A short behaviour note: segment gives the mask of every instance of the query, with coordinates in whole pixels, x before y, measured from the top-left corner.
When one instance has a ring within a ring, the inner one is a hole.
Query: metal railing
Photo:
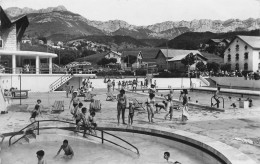
[[[49,89],[52,90],[53,90],[56,85],[61,84],[61,85],[65,83],[70,79],[71,79],[71,78],[73,75],[66,74],[62,76],[55,81],[51,84],[50,83]]]
[[[76,124],[71,122],[58,120],[42,120],[40,121],[36,121],[28,125],[17,132],[14,133],[16,134],[11,135],[11,137],[9,139],[9,146],[10,146],[16,143],[23,138],[23,137],[27,135],[23,133],[25,132],[23,131],[26,129],[36,123],[37,123],[37,129],[36,127],[37,133],[38,136],[40,134],[40,130],[49,129],[59,129],[72,131],[76,128],[72,127],[41,127],[40,129],[40,122],[59,122],[71,124],[76,125]],[[135,153],[139,156],[140,154],[138,148],[133,145],[125,140],[113,134],[106,132],[102,130],[96,129],[96,130],[101,132],[101,137],[100,137],[96,135],[89,134],[87,134],[100,139],[101,139],[102,144],[106,141],[110,143],[120,147],[127,150],[131,151]],[[114,142],[104,138],[104,134],[106,134],[113,137],[118,139],[124,142],[132,147],[136,150],[136,152],[130,149],[118,144]],[[17,140],[12,143],[12,138],[17,135],[21,135],[24,134],[22,137],[18,138]],[[81,126],[80,125],[81,129],[80,127],[81,131],[83,128],[83,130],[87,127]],[[78,132],[83,133],[83,132],[78,131]]]
[[[222,97],[218,97],[218,101],[220,99],[222,99],[223,105],[223,109],[224,107],[224,98]],[[214,97],[213,95],[211,98],[211,107],[213,107],[213,105],[212,101]],[[217,109],[219,107],[217,102]],[[220,102],[219,101],[219,103],[220,103]]]

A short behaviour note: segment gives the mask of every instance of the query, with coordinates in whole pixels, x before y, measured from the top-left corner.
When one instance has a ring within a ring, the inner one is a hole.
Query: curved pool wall
[[[256,162],[249,157],[238,150],[219,141],[203,136],[191,133],[185,131],[162,127],[154,125],[147,126],[147,125],[143,126],[139,125],[126,128],[119,127],[113,124],[105,124],[98,128],[101,130],[110,131],[127,132],[127,135],[131,135],[136,136],[136,135],[144,137],[150,140],[164,142],[173,146],[173,147],[177,147],[183,150],[193,154],[197,156],[198,158],[202,158],[203,160],[210,161],[210,164],[256,164]],[[54,129],[50,130],[49,128],[48,133],[53,134],[57,133],[58,134],[67,133],[67,131]],[[6,140],[9,138],[7,136]]]

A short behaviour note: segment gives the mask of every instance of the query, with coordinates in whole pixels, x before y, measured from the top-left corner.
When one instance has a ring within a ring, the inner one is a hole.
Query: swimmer
[[[45,154],[43,150],[40,150],[36,152],[38,160],[38,164],[47,164],[46,160],[44,160],[44,154]]]
[[[164,152],[164,159],[166,159],[167,163],[174,164],[181,164],[181,163],[177,161],[173,162],[170,158],[170,153],[168,152]]]
[[[58,152],[57,151],[57,155],[55,157],[59,155],[60,151],[63,149],[65,153],[64,156],[65,157],[70,159],[74,156],[74,152],[71,147],[72,146],[68,145],[68,140],[64,140],[63,142],[63,146],[62,144]]]

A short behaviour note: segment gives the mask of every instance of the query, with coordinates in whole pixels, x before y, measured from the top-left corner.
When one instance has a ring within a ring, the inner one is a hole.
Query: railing
[[[103,145],[104,141],[106,141],[110,143],[120,147],[127,150],[131,151],[135,153],[137,153],[137,155],[140,155],[138,148],[135,147],[135,146],[121,138],[113,134],[106,132],[102,130],[96,129],[96,130],[101,132],[101,137],[100,137],[96,135],[89,134],[87,134],[100,139],[101,139]],[[70,127],[44,127],[40,128],[40,122],[58,122],[67,123],[75,125],[77,124],[71,122],[58,120],[42,120],[40,121],[36,121],[30,124],[23,128],[19,131],[12,135],[9,139],[9,146],[10,146],[16,143],[24,137],[24,135],[16,140],[16,141],[12,143],[12,141],[11,141],[14,136],[24,134],[24,130],[36,123],[37,123],[37,135],[39,135],[40,129],[57,129],[68,130],[72,131],[76,128]],[[116,138],[124,142],[132,147],[137,151],[135,152],[130,149],[120,145],[112,141],[108,140],[104,138],[104,134],[106,134]],[[81,130],[85,128],[87,127],[81,126]],[[78,131],[78,132],[83,133],[83,132]]]
[[[224,107],[224,98],[223,97],[218,97],[219,100],[221,98],[223,103],[223,109]],[[211,98],[211,108],[213,105],[212,100],[214,97],[213,95]],[[217,102],[217,108],[219,108],[219,104]]]
[[[200,80],[208,86],[210,86],[210,84],[205,78],[200,75]]]
[[[51,84],[50,84],[49,88],[51,91],[54,87],[55,86],[60,83],[61,85],[62,83],[63,82],[66,80],[64,79],[72,77],[72,75],[68,75],[66,74],[62,76],[55,81]],[[63,80],[64,80],[64,81],[63,81]]]

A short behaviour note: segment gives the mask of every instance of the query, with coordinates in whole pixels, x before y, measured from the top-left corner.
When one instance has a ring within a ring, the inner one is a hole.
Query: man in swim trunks
[[[74,152],[70,145],[68,145],[68,140],[64,140],[63,142],[63,146],[62,144],[60,148],[59,150],[60,151],[58,151],[56,156],[58,156],[61,150],[63,149],[65,154],[63,155],[66,157],[71,159],[74,155]]]

